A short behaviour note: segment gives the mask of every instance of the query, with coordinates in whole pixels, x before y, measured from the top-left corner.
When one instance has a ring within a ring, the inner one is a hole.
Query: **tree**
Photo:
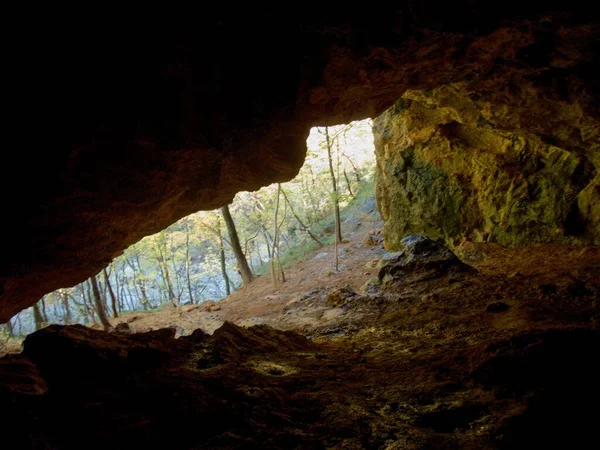
[[[93,297],[96,312],[101,323],[105,331],[111,328],[109,320],[106,314],[104,306],[97,283],[96,276],[93,276],[89,279],[92,287]]]
[[[220,226],[218,227],[219,247],[220,265],[221,271],[225,286],[226,295],[228,296],[231,294],[230,281],[226,268],[226,262],[225,249],[223,239],[220,230]]]
[[[230,240],[230,243],[236,259],[238,268],[243,281],[243,285],[245,286],[251,283],[254,278],[241,247],[236,227],[227,204],[220,209],[222,214],[227,228]]]
[[[111,303],[113,315],[114,319],[118,317],[117,304],[117,300],[114,293],[111,285],[109,279],[106,269],[105,267],[102,271],[104,279],[104,281],[107,287],[109,295],[110,295],[111,299]]]
[[[190,272],[190,242],[189,221],[184,219],[185,229],[185,263],[186,279],[188,292],[190,303],[194,304],[194,298],[192,292],[192,286]]]
[[[172,302],[175,307],[179,307],[179,299],[174,292],[168,265],[168,255],[166,243],[166,233],[164,230],[154,236],[155,251],[155,255],[166,290],[167,290],[168,300]]]
[[[335,237],[338,244],[343,242],[342,238],[341,229],[340,216],[339,201],[337,183],[336,177],[333,165],[332,152],[333,143],[329,133],[329,128],[325,126],[325,131],[326,143],[330,173],[332,184],[332,192],[334,204]]]
[[[104,310],[109,317],[127,310],[150,310],[156,308],[156,302],[176,302],[189,298],[189,302],[197,302],[204,298],[219,298],[231,292],[239,281],[237,275],[230,270],[242,254],[246,263],[237,264],[244,285],[243,270],[247,265],[249,278],[262,271],[270,271],[280,283],[285,280],[281,262],[288,251],[293,252],[292,258],[323,244],[324,220],[333,216],[336,248],[343,238],[340,222],[340,210],[372,176],[373,164],[373,143],[370,120],[352,126],[335,126],[311,130],[307,143],[307,155],[305,163],[293,181],[279,185],[275,183],[254,192],[243,192],[237,195],[233,204],[227,207],[236,237],[223,230],[220,222],[221,212],[227,220],[227,212],[217,210],[210,212],[199,212],[172,225],[156,235],[145,238],[131,246],[96,278]],[[55,319],[65,323],[98,323],[98,316],[91,279],[71,289],[65,289],[47,295],[44,302],[37,305],[38,327]],[[27,334],[33,327],[36,314],[33,308],[13,320],[14,329]]]
[[[41,306],[41,316],[44,323],[49,323],[49,320],[47,314],[46,307],[45,296],[43,296],[39,302],[39,303]]]
[[[71,316],[71,311],[70,309],[68,295],[66,289],[60,289],[59,291],[59,295],[62,303],[64,312],[63,319],[64,323],[67,325],[71,324],[72,319]]]
[[[32,307],[35,326],[35,331],[39,330],[44,327],[43,326],[43,319],[39,306],[39,302],[35,303]]]
[[[302,230],[307,232],[311,239],[314,240],[321,248],[324,244],[311,232],[310,228],[305,225],[304,223],[296,213],[285,191],[286,190],[281,189],[281,193],[282,193],[286,202],[290,208],[290,210],[298,222]]]
[[[276,288],[279,285],[281,276],[281,282],[285,282],[285,274],[281,265],[279,253],[279,246],[280,228],[281,228],[278,217],[280,198],[281,185],[278,182],[277,189],[274,216],[274,231],[272,243],[273,243],[271,252],[270,269],[273,283]]]

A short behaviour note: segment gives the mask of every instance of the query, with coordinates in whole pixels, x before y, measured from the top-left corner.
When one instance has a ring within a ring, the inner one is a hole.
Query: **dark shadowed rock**
[[[183,336],[180,338],[191,342],[198,343],[202,342],[207,339],[209,335],[204,332],[203,330],[198,328],[199,329],[194,330],[190,335],[186,336]]]
[[[589,443],[596,439],[597,429],[597,416],[592,408],[600,402],[600,371],[594,357],[600,345],[600,329],[564,328],[525,333],[489,345],[472,374],[475,381],[482,384],[484,388],[493,390],[497,398],[526,399],[526,407],[507,415],[494,434],[498,447],[509,449],[523,449],[535,447],[587,448]]]
[[[486,311],[494,313],[507,311],[510,307],[511,306],[503,302],[493,302],[495,303],[488,304],[486,307]]]
[[[453,281],[462,279],[477,272],[474,268],[464,263],[446,247],[442,244],[422,235],[414,234],[406,237],[401,241],[403,249],[396,257],[391,259],[380,269],[378,277],[383,285],[392,285],[398,282],[407,283],[422,281],[433,278],[448,277],[449,280]]]
[[[124,334],[132,334],[133,332],[127,322],[122,322],[118,324],[114,328],[113,332],[115,333]]]
[[[221,356],[224,361],[234,361],[239,359],[242,355],[246,355],[270,353],[277,351],[299,351],[314,349],[314,344],[302,335],[291,331],[283,331],[277,330],[265,325],[257,325],[247,328],[240,327],[229,322],[225,322],[221,327],[214,332],[211,341]]]
[[[48,382],[62,384],[88,379],[97,379],[102,377],[115,378],[125,374],[157,367],[174,353],[175,347],[173,338],[175,330],[169,329],[158,330],[140,334],[124,335],[96,330],[79,325],[67,326],[52,325],[30,335],[25,339],[23,354],[34,362]]]
[[[34,396],[43,395],[47,392],[48,388],[37,367],[32,363],[30,359],[22,355],[8,355],[0,359],[0,398],[4,398],[12,395],[27,395]]]
[[[375,294],[381,291],[381,282],[379,278],[378,277],[374,277],[365,282],[361,288],[361,292],[364,294]]]

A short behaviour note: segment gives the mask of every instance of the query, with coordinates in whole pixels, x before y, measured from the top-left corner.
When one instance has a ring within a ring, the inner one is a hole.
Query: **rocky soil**
[[[10,448],[124,448],[267,449],[426,449],[547,448],[588,448],[595,437],[596,407],[600,398],[596,357],[600,342],[600,248],[538,245],[524,249],[506,249],[493,244],[465,244],[461,252],[468,257],[462,261],[438,243],[417,237],[405,240],[402,253],[388,253],[382,248],[376,222],[359,226],[343,246],[342,271],[331,271],[331,247],[318,250],[310,259],[288,270],[289,282],[274,292],[263,279],[221,302],[122,318],[113,334],[78,326],[51,326],[26,338],[23,353],[0,359],[0,398],[8,413],[3,424],[15,442]]]

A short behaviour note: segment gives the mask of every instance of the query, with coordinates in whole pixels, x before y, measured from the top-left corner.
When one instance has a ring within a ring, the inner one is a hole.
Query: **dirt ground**
[[[263,324],[282,330],[293,330],[310,336],[315,331],[349,321],[360,322],[354,310],[326,305],[327,294],[345,286],[362,295],[362,287],[380,271],[377,265],[381,258],[391,254],[383,246],[381,234],[382,222],[373,217],[363,217],[363,222],[352,224],[352,231],[345,233],[345,242],[339,246],[339,271],[334,270],[334,246],[330,245],[316,250],[304,260],[285,270],[286,281],[275,288],[269,276],[260,276],[248,287],[244,287],[219,302],[210,301],[196,305],[185,305],[178,309],[166,306],[162,311],[146,313],[136,312],[111,321],[114,326],[124,322],[136,333],[171,327],[177,328],[177,335],[188,335],[199,328],[210,335],[226,321],[245,327]],[[466,243],[460,249],[461,258],[480,272],[470,283],[453,286],[434,286],[430,283],[422,283],[418,286],[397,286],[380,294],[387,298],[423,295],[425,303],[439,295],[452,296],[452,302],[457,301],[458,292],[468,291],[472,301],[476,298],[482,302],[502,301],[515,308],[493,320],[512,325],[532,318],[524,316],[527,309],[530,314],[562,320],[561,311],[576,308],[570,295],[583,283],[587,298],[597,295],[600,259],[600,248],[542,244],[524,248],[507,248],[494,244]],[[549,286],[547,292],[538,286]],[[520,297],[525,289],[527,298]]]
[[[331,312],[329,308],[321,306],[313,300],[324,296],[330,290],[348,285],[358,292],[365,282],[377,275],[378,269],[369,263],[378,261],[387,251],[382,246],[380,232],[383,223],[372,215],[364,215],[361,222],[344,223],[347,230],[344,237],[345,242],[339,246],[339,271],[335,271],[334,264],[335,246],[326,246],[316,250],[304,260],[285,270],[286,282],[275,288],[269,276],[260,276],[248,287],[242,288],[219,302],[208,302],[198,305],[183,305],[180,310],[168,307],[158,312],[128,314],[111,322],[115,326],[125,321],[135,333],[173,326],[180,327],[183,334],[189,334],[198,327],[208,333],[212,333],[226,321],[242,326],[265,324],[281,329],[307,330],[335,319],[335,312]]]
[[[467,449],[594,448],[600,390],[597,356],[600,345],[600,248],[540,245],[522,249],[507,249],[491,244],[469,244],[460,249],[464,260],[476,271],[455,260],[431,267],[425,264],[388,270],[396,278],[384,285],[364,284],[381,274],[394,258],[381,246],[380,221],[357,222],[346,234],[347,242],[340,246],[341,271],[333,271],[333,247],[322,248],[286,271],[287,282],[275,290],[266,276],[222,301],[165,309],[154,314],[128,314],[114,323],[126,323],[133,333],[105,333],[83,327],[50,327],[27,338],[23,355],[0,361],[14,369],[22,386],[7,397],[14,410],[12,427],[21,430],[28,448],[75,448],[85,439],[89,448],[142,448],[149,447],[215,449]],[[14,392],[40,393],[34,402],[31,398]],[[67,434],[61,424],[72,424]]]

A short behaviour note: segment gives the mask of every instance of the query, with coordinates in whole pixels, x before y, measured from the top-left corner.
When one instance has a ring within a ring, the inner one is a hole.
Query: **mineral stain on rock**
[[[519,246],[537,243],[600,243],[600,218],[597,211],[600,204],[600,137],[597,132],[600,123],[596,118],[583,115],[577,105],[548,99],[541,91],[525,83],[508,92],[489,91],[477,92],[481,86],[464,83],[452,84],[426,91],[409,91],[391,108],[375,120],[374,128],[377,162],[376,195],[379,209],[385,221],[384,234],[388,248],[400,249],[405,235],[416,232],[443,239],[454,249],[466,241],[498,243],[502,245]]]

